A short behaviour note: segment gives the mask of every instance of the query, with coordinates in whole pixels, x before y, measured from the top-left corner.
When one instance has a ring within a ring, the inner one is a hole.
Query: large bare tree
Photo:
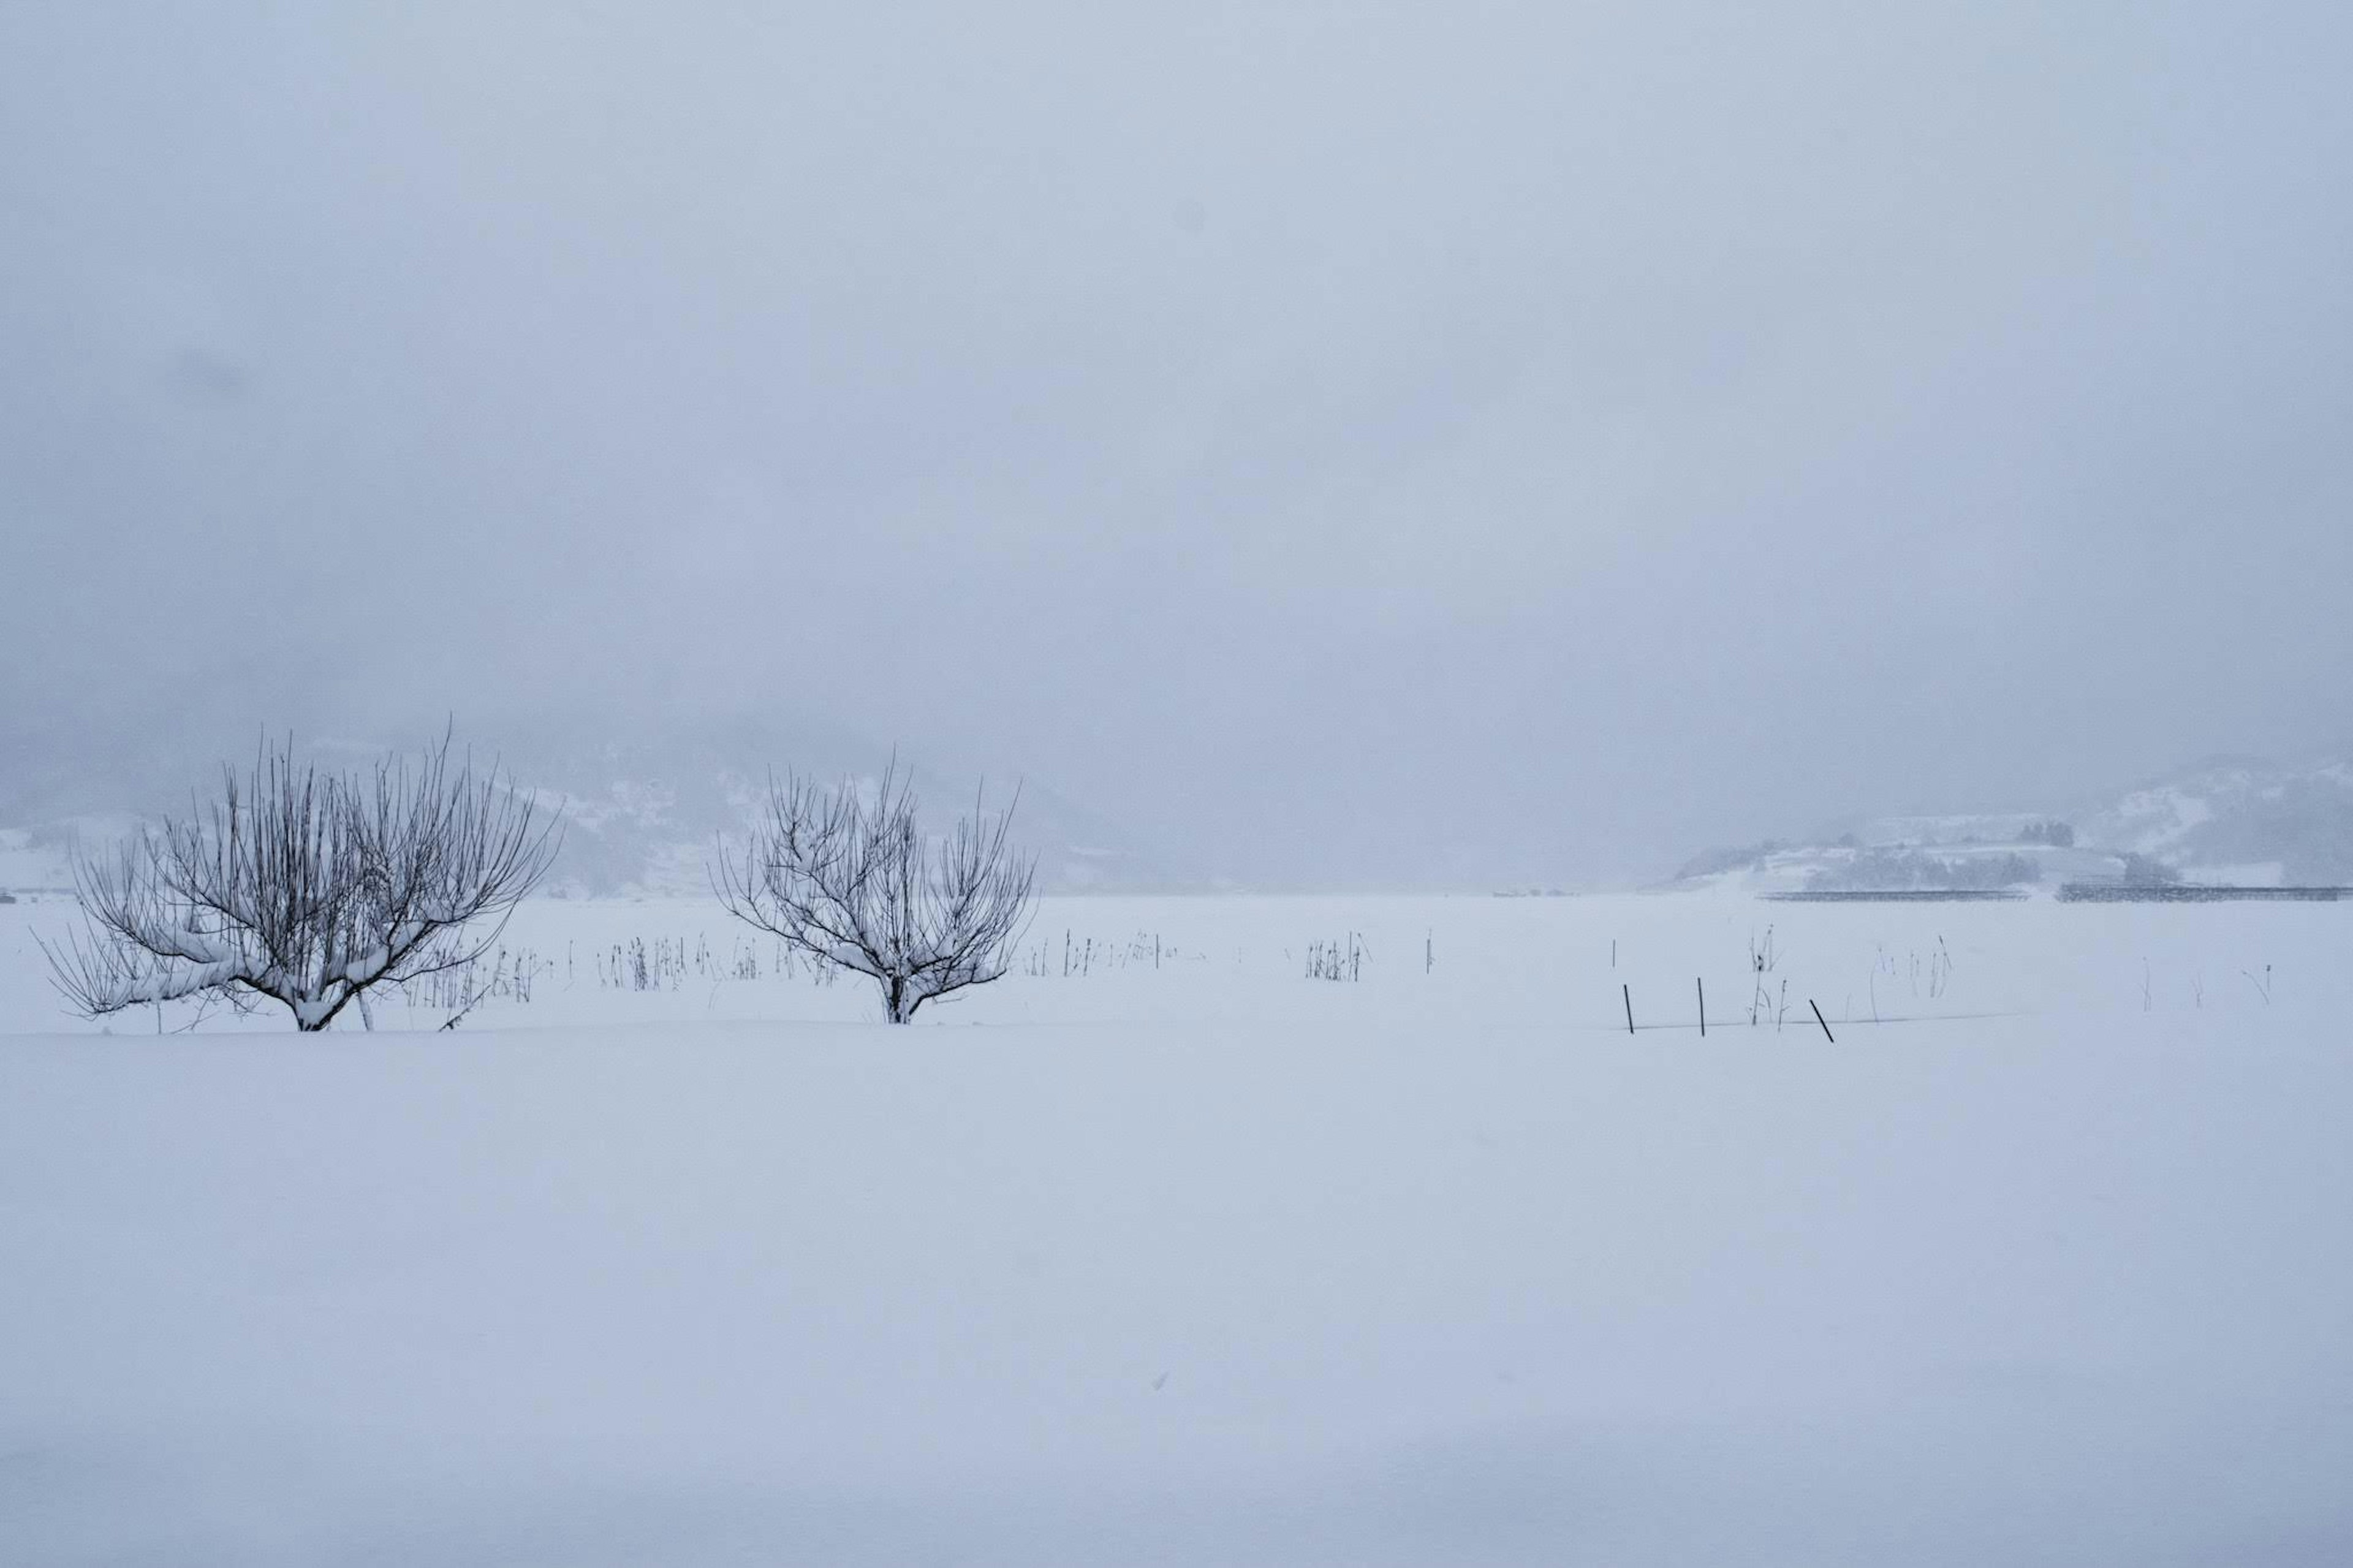
[[[322,1030],[373,987],[466,966],[495,942],[508,917],[545,872],[556,850],[558,819],[491,770],[477,774],[469,757],[452,763],[448,734],[415,760],[385,758],[368,777],[297,764],[291,745],[264,746],[246,775],[226,767],[221,795],[210,806],[142,830],[108,855],[78,857],[76,871],[84,930],[47,952],[57,985],[75,1012],[91,1018],[142,1005],[213,995],[247,1008],[262,999],[285,1005],[301,1031]]]
[[[919,826],[917,800],[894,759],[872,793],[848,780],[828,790],[796,773],[771,783],[764,814],[739,855],[721,845],[711,879],[727,910],[815,960],[873,978],[891,1024],[906,1024],[924,1003],[1003,976],[1029,915],[1036,860],[1017,851],[1008,837],[1014,806],[990,816],[979,801],[943,836],[933,839]]]

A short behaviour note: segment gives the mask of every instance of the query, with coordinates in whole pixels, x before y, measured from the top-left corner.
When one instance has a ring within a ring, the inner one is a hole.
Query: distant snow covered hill
[[[514,784],[563,814],[565,838],[549,889],[568,894],[701,894],[708,890],[705,868],[719,835],[739,836],[763,803],[770,773],[795,770],[823,781],[876,778],[892,756],[889,747],[830,726],[734,716],[675,718],[602,726],[575,720],[532,720],[463,727],[458,738],[481,764],[495,762]],[[71,846],[102,843],[132,829],[141,817],[188,810],[192,790],[209,800],[224,763],[251,761],[253,737],[224,749],[211,737],[143,745],[135,752],[52,735],[43,746],[0,748],[0,889],[57,889],[69,883]],[[1015,802],[1014,838],[1038,854],[1040,887],[1053,892],[1176,890],[1181,879],[1122,826],[1032,781],[989,778],[983,807],[994,813]],[[327,767],[362,769],[389,749],[412,750],[429,736],[297,735],[301,754]],[[902,757],[928,819],[942,824],[973,806],[978,782]]]
[[[2290,768],[2257,759],[2214,759],[2130,792],[2084,815],[2083,827],[2096,842],[2164,859],[2194,879],[2293,883],[2353,883],[2353,765],[2344,762]]]
[[[1850,834],[1832,843],[1767,843],[1706,852],[1683,866],[1672,885],[1683,888],[1715,887],[1759,892],[1957,889],[1989,890],[2119,877],[2126,869],[2117,857],[2089,848],[2004,837],[1989,838],[1962,832],[1945,838],[1870,838]]]
[[[1806,839],[1706,851],[1678,869],[1676,886],[1728,885],[1769,891],[1840,888],[2014,887],[2103,878],[2178,877],[2190,881],[2301,885],[2353,883],[2353,765],[2341,762],[2292,767],[2256,759],[2217,759],[2120,792],[2044,811],[1879,817],[1843,824]]]
[[[26,828],[0,829],[0,895],[35,894],[63,891],[71,886],[71,870],[67,837],[62,831],[37,832]]]
[[[565,814],[566,840],[554,871],[558,886],[586,893],[700,894],[708,890],[706,866],[718,836],[738,837],[764,807],[769,779],[790,769],[828,783],[845,778],[873,781],[892,761],[889,749],[842,732],[784,729],[753,720],[689,721],[606,741],[521,736],[501,759],[519,787],[538,792]],[[1176,879],[1123,827],[1031,781],[991,778],[980,795],[978,779],[949,777],[917,760],[901,757],[928,820],[942,826],[977,805],[987,813],[1014,806],[1013,837],[1038,856],[1042,888],[1060,892],[1164,890]]]

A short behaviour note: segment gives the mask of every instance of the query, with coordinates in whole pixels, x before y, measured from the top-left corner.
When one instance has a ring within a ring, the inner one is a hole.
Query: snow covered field
[[[58,1016],[27,929],[54,932],[62,904],[0,907],[0,1562],[35,1563],[2337,1563],[2353,1560],[2353,906],[1799,906],[1676,898],[1049,900],[1022,972],[890,1032],[860,983],[783,974],[710,904],[534,901],[507,933],[538,974],[440,1034],[433,1005],[380,1011],[380,1031],[298,1039],[280,1019],[119,1017],[111,1040]],[[1312,942],[1335,943],[1360,979],[1307,979]],[[1773,959],[1759,1005],[1749,954],[1771,929]]]

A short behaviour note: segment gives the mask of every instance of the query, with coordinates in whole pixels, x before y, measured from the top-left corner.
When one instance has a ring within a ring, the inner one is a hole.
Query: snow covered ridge
[[[2353,883],[2353,765],[2340,763],[2291,769],[2256,761],[2231,760],[2204,765],[2127,794],[2106,807],[2085,814],[2083,826],[2100,842],[2164,858],[2200,880],[2255,879],[2268,868],[2274,880],[2289,883]],[[2253,874],[2234,879],[2207,869],[2238,868]]]
[[[2115,879],[2147,868],[2097,850],[2025,840],[1985,842],[1961,838],[1945,842],[1837,843],[1823,845],[1761,845],[1749,849],[1712,852],[1687,864],[1672,885],[1685,888],[1712,887],[1757,894],[1985,891],[2034,888],[2077,880]]]
[[[1710,851],[1682,867],[1675,884],[1743,887],[1760,891],[1905,887],[2052,887],[2063,882],[2164,880],[2261,886],[2353,884],[2353,766],[2339,762],[2297,768],[2243,759],[2208,763],[2110,796],[2047,811],[1882,817],[1848,825],[1813,839]]]

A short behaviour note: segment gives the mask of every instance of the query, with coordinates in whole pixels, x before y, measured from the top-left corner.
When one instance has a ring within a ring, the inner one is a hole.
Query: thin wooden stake
[[[1826,1037],[1834,1045],[1835,1038],[1821,1014],[1818,1005],[1809,998],[1809,1004],[1812,1010]]]
[[[1698,994],[1699,1019],[1699,1029],[1701,1037],[1704,1039],[1706,1032],[1706,1024],[1704,1009],[1704,978],[1695,978],[1695,984]]]
[[[1630,1004],[1630,984],[1621,984],[1621,992],[1623,994],[1630,1037],[1635,1033],[1635,1026]]]

